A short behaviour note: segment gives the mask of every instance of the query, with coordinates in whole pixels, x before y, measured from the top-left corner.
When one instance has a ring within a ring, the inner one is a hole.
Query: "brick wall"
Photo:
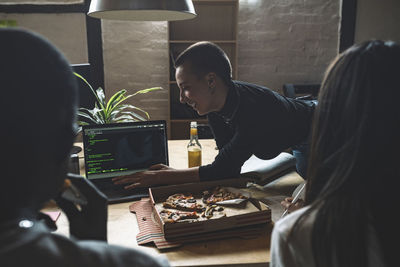
[[[108,98],[114,93],[122,89],[127,89],[129,94],[136,92],[138,90],[158,86],[163,87],[163,90],[138,95],[133,98],[129,99],[129,103],[145,110],[149,113],[152,119],[163,119],[167,120],[169,116],[168,101],[168,67],[167,22],[134,22],[102,20],[104,68],[105,76],[106,97]]]
[[[275,90],[280,91],[284,83],[311,83],[320,82],[323,72],[330,61],[338,52],[338,31],[340,0],[240,0],[239,9],[238,32],[238,80],[261,84]],[[167,37],[168,29],[166,22],[123,22],[102,20],[105,73],[105,84],[107,95],[124,88],[132,92],[136,90],[156,86],[160,86],[166,89],[161,92],[155,92],[137,97],[130,102],[148,111],[153,119],[169,119],[168,98],[168,64]]]
[[[239,8],[238,43],[238,80],[261,84],[275,90],[280,91],[284,83],[319,83],[325,69],[331,60],[336,56],[338,49],[338,28],[339,22],[340,0],[241,0]]]
[[[15,21],[17,26],[37,33],[43,36],[53,43],[57,48],[61,50],[69,62],[72,64],[88,63],[88,60],[86,24],[85,15],[80,13],[62,13],[58,14],[54,13],[0,13],[0,20],[11,20]]]

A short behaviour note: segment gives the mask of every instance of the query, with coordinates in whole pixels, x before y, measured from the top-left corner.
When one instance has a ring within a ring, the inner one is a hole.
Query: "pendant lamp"
[[[92,0],[90,5],[88,14],[89,16],[101,19],[123,20],[144,21],[169,21],[191,19],[196,17],[195,9],[191,0]]]

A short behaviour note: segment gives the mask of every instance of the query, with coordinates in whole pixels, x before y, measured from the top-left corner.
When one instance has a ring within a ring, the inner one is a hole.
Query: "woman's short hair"
[[[175,62],[175,68],[177,68],[185,63],[190,63],[191,71],[199,77],[203,76],[210,72],[214,72],[228,85],[232,79],[232,69],[231,64],[228,57],[224,51],[220,47],[215,44],[211,42],[204,41],[202,42],[198,42],[190,46],[181,53],[177,58]]]

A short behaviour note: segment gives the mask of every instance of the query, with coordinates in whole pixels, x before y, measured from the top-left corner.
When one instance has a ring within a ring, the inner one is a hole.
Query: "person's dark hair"
[[[317,266],[367,266],[369,253],[368,246],[374,243],[368,233],[375,232],[377,239],[374,244],[382,250],[386,267],[398,260],[393,244],[397,244],[398,228],[393,210],[397,210],[397,193],[400,176],[399,157],[395,156],[400,149],[400,115],[398,102],[400,98],[400,47],[397,43],[372,40],[353,46],[338,56],[328,69],[321,87],[319,102],[314,119],[308,179],[306,193],[306,204],[311,204],[310,209],[296,222],[293,232],[298,229],[309,213],[317,208],[317,212],[312,232],[312,249]]]
[[[225,83],[229,85],[232,79],[232,68],[229,59],[224,51],[220,47],[213,43],[204,41],[202,42],[198,42],[190,46],[186,49],[179,55],[175,61],[175,69],[187,62],[189,62],[192,73],[196,74],[199,78],[205,75],[210,72],[216,73]]]
[[[19,29],[0,29],[0,80],[2,103],[0,107],[1,114],[0,119],[1,128],[0,135],[2,143],[1,150],[3,154],[0,166],[2,172],[1,179],[0,206],[2,213],[11,216],[20,209],[35,207],[54,196],[61,185],[66,163],[76,134],[76,128],[77,82],[67,61],[60,51],[49,42],[38,35]]]

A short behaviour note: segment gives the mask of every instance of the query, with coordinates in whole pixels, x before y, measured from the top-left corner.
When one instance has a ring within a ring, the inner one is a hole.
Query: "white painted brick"
[[[326,67],[336,55],[338,50],[338,31],[340,0],[239,0],[238,34],[238,79],[263,85],[280,92],[284,83],[313,83],[320,82]],[[148,110],[153,119],[168,119],[169,115],[168,100],[168,69],[167,22],[132,22],[102,21],[105,71],[105,79],[107,95],[120,89],[125,88],[131,92],[137,90],[154,86],[161,86],[166,90],[154,92],[136,97],[131,103]]]
[[[261,84],[276,90],[280,91],[284,83],[301,83],[320,82],[326,67],[337,54],[338,46],[339,0],[322,1],[318,0],[287,0],[283,1],[277,0],[246,0],[242,0],[239,6],[238,55],[238,79]]]
[[[167,120],[169,116],[168,101],[168,79],[167,22],[137,22],[115,21],[108,21],[102,20],[105,79],[105,84],[107,97],[119,90],[125,88],[131,93],[141,89],[158,86],[163,87],[163,91],[156,91],[136,96],[128,100],[130,104],[137,106],[149,112],[151,119],[163,119]]]

